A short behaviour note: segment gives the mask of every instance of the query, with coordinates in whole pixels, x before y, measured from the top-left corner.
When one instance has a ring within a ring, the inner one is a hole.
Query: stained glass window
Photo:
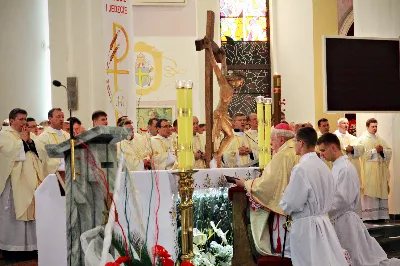
[[[221,36],[221,41],[227,41],[226,35],[236,41],[268,41],[267,30],[267,0],[220,0]]]

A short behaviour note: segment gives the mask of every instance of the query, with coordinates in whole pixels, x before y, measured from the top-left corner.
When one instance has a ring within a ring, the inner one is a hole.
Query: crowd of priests
[[[365,132],[358,138],[349,133],[349,120],[340,117],[332,134],[328,119],[323,118],[318,121],[317,130],[309,123],[287,124],[283,113],[281,123],[272,127],[271,136],[272,159],[264,169],[260,177],[252,180],[235,179],[236,186],[244,187],[251,205],[250,217],[256,249],[261,254],[282,254],[292,260],[293,265],[348,265],[351,259],[351,265],[400,265],[398,260],[390,260],[374,238],[370,236],[363,222],[369,220],[388,220],[389,168],[392,152],[386,141],[377,134],[378,122],[375,118],[367,119]],[[0,134],[0,250],[12,252],[37,250],[36,240],[34,192],[48,175],[53,174],[57,176],[61,190],[65,189],[65,161],[61,158],[50,158],[45,148],[45,144],[57,144],[70,139],[70,131],[76,136],[87,131],[77,117],[65,119],[63,110],[55,107],[48,112],[48,120],[38,123],[25,110],[17,108],[12,110],[3,124]],[[118,154],[123,153],[128,171],[159,170],[169,170],[177,167],[178,131],[178,122],[152,116],[148,121],[147,130],[138,130],[128,116],[121,116],[115,126],[127,128],[131,133],[130,137],[118,143]],[[232,118],[234,138],[224,152],[222,160],[225,168],[258,166],[258,123],[256,114],[235,113]],[[193,116],[193,143],[194,169],[206,168],[206,151],[205,124],[199,124],[198,118]],[[108,126],[107,112],[97,111],[92,114],[92,127]],[[224,135],[214,142],[214,150],[218,150]]]

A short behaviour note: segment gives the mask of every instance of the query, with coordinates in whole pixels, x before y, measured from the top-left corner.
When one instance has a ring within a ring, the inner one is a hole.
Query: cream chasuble
[[[360,157],[362,157],[364,153],[364,149],[363,145],[361,145],[356,137],[346,132],[346,134],[342,134],[339,130],[337,130],[333,133],[340,139],[342,153],[347,156],[349,161],[353,164],[357,171],[357,172],[361,186],[362,186],[361,173]],[[353,153],[349,152],[348,154],[345,149],[348,146],[353,146],[354,150]]]
[[[279,205],[280,200],[282,199],[283,193],[289,182],[290,175],[293,167],[298,163],[299,159],[295,152],[293,139],[290,139],[281,146],[270,162],[265,168],[261,177],[251,180],[245,181],[245,187],[248,196],[253,208],[250,214],[252,233],[256,248],[260,254],[267,255],[272,253],[271,249],[268,219],[271,211],[280,215],[274,218],[274,226],[279,233],[273,236],[274,246],[278,246],[277,242],[278,234],[280,237],[280,245],[283,245],[284,237],[283,218],[284,213]],[[286,248],[285,257],[288,253],[290,248]]]
[[[364,153],[361,159],[362,169],[361,182],[362,186],[363,194],[373,198],[388,199],[388,189],[390,176],[389,169],[389,165],[392,155],[392,151],[385,142],[380,136],[371,134],[366,131],[362,135],[359,139],[360,144],[364,146]],[[377,145],[381,145],[383,148],[383,153],[384,157],[380,154],[378,154],[375,148]]]
[[[223,154],[223,159],[224,163],[227,168],[232,168],[241,167],[241,166],[249,163],[250,161],[250,155],[239,155],[239,151],[238,149],[243,146],[244,146],[251,149],[249,140],[244,134],[244,132],[234,132],[235,137],[234,138],[230,143],[226,149]]]
[[[44,131],[41,135],[37,137],[37,142],[41,144],[40,146],[38,145],[37,147],[39,155],[43,163],[43,168],[44,176],[46,177],[50,174],[54,174],[58,171],[65,171],[65,162],[63,158],[52,158],[48,157],[47,152],[45,149],[45,145],[50,144],[59,144],[69,139],[70,139],[70,135],[62,130],[57,130],[50,127],[46,127]]]
[[[195,153],[199,151],[200,151],[203,153],[205,153],[205,138],[201,135],[197,133],[193,137],[193,152]],[[206,168],[205,161],[205,160],[201,159],[201,158],[194,161],[194,168],[197,169],[201,169]]]
[[[133,140],[124,140],[118,143],[117,144],[117,155],[119,159],[122,151],[124,153],[125,161],[125,166],[130,171],[135,171],[144,170],[143,159],[140,158],[140,152],[136,146]]]
[[[172,146],[171,141],[169,138],[165,138],[159,135],[152,137],[151,140],[150,144],[152,151],[152,165],[154,164],[153,170],[168,170],[172,168],[175,163],[175,157],[173,154]]]
[[[254,156],[254,160],[255,160],[259,159],[258,154],[258,132],[259,131],[250,129],[251,130],[246,131],[245,134],[248,139],[249,143],[250,143],[250,147]]]
[[[44,179],[41,162],[34,152],[30,151],[25,152],[23,145],[23,142],[20,137],[20,133],[10,127],[6,127],[0,133],[0,195],[3,191],[6,183],[10,176],[12,189],[16,219],[19,220],[26,221],[35,220],[35,212],[34,193],[36,189]]]

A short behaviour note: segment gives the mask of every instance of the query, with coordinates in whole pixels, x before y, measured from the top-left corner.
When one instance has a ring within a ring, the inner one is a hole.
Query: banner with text
[[[132,0],[103,0],[103,21],[104,49],[105,57],[104,66],[106,78],[105,91],[101,92],[107,94],[106,111],[108,115],[108,126],[115,126],[118,118],[122,116],[128,116],[136,126],[136,96],[134,84],[134,63],[133,40],[133,25]]]

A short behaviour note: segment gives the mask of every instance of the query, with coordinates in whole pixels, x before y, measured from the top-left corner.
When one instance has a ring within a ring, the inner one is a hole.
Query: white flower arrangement
[[[227,232],[224,232],[216,226],[212,220],[210,223],[211,226],[208,230],[208,234],[201,231],[196,228],[193,229],[193,254],[194,252],[193,264],[197,266],[230,266],[233,255],[233,247],[228,244],[226,237]],[[222,243],[217,243],[216,241],[212,241],[207,248],[207,242],[215,233],[222,241]]]

